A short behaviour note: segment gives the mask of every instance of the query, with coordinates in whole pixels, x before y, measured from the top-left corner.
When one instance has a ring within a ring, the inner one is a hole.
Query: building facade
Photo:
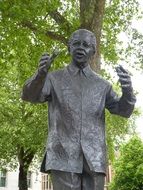
[[[0,190],[18,190],[18,175],[19,173],[18,169],[14,171],[10,171],[4,170],[0,171]],[[27,178],[29,190],[44,190],[46,189],[42,189],[42,174],[39,172],[29,172]]]

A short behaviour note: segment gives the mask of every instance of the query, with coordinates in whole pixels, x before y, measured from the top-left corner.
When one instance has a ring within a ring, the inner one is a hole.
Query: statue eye
[[[71,44],[74,46],[79,46],[80,44],[80,42],[79,41],[75,41]]]
[[[86,42],[83,42],[83,46],[87,48],[91,47],[90,46],[90,44]]]

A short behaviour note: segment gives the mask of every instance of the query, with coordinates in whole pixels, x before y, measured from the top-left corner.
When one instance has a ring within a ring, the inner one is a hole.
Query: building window
[[[30,171],[28,171],[27,176],[27,182],[28,188],[32,188],[32,172]]]
[[[53,188],[51,180],[49,175],[47,174],[42,174],[42,190],[53,190]]]
[[[1,170],[0,173],[0,187],[6,187],[6,172],[7,174],[6,170]]]

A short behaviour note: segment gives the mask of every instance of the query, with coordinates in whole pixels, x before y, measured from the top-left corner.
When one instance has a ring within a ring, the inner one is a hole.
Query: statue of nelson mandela
[[[96,39],[93,33],[85,29],[79,29],[72,34],[69,40],[69,44],[68,48],[71,56],[71,62],[66,68],[52,72],[48,72],[53,60],[48,54],[42,55],[37,72],[26,82],[23,88],[22,99],[34,103],[39,103],[48,102],[48,126],[49,128],[47,145],[44,158],[41,167],[41,172],[50,172],[52,176],[54,190],[104,190],[104,178],[106,174],[106,154],[105,131],[105,109],[109,110],[110,113],[129,118],[133,111],[136,100],[133,91],[130,74],[121,66],[118,66],[116,70],[122,89],[122,96],[120,97],[114,92],[110,83],[97,74],[90,68],[89,61],[96,52]]]

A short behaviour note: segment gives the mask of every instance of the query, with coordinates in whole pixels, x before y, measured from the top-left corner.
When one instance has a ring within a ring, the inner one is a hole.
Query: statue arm
[[[119,98],[115,92],[113,90],[111,86],[110,87],[106,96],[106,108],[111,112],[109,113],[115,114],[128,118],[130,117],[134,109],[135,101],[136,103],[136,98],[134,94],[133,95],[133,91],[129,90],[131,91],[122,91],[122,96]]]
[[[117,68],[116,66],[116,71],[119,78],[119,80],[121,87],[122,91],[122,95],[119,99],[116,94],[112,89],[112,87],[110,87],[108,92],[107,95],[106,102],[106,106],[109,111],[114,114],[117,114],[121,116],[129,118],[132,113],[134,109],[135,101],[136,103],[136,98],[133,92],[132,83],[130,75],[128,71],[124,69],[120,64]]]
[[[23,88],[22,94],[22,98],[23,100],[35,103],[48,101],[51,97],[51,84],[48,71],[50,68],[54,58],[52,57],[54,56],[50,56],[46,53],[47,54],[43,54],[39,62],[39,66],[37,71],[34,76],[27,80]]]
[[[22,98],[24,101],[28,101],[34,103],[41,103],[47,101],[51,98],[51,83],[49,78],[49,74],[42,74],[42,75],[37,72],[39,71],[37,71],[34,76],[33,76],[29,79],[28,79],[24,85],[22,93]]]

